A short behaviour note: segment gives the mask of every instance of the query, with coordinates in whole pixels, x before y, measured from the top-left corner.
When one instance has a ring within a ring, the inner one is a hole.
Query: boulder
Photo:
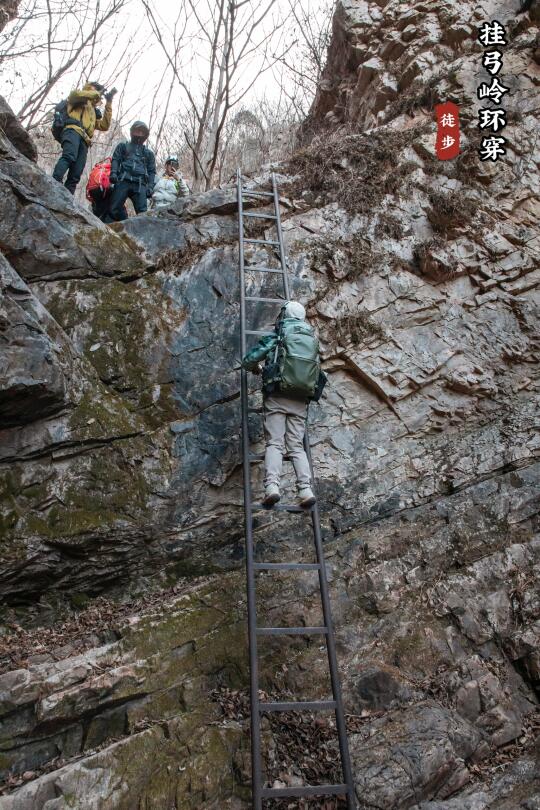
[[[15,147],[26,157],[34,162],[37,162],[37,150],[31,137],[21,124],[13,111],[4,98],[0,95],[0,130]]]
[[[35,420],[37,414],[47,416],[66,406],[69,401],[69,391],[73,369],[72,350],[68,340],[46,310],[0,253],[0,333],[2,337],[2,353],[0,359],[0,422],[4,428]]]
[[[473,87],[478,55],[467,40],[482,19],[474,2],[408,4],[344,0],[338,3],[325,76],[308,121],[312,138],[278,174],[292,297],[302,299],[317,330],[329,382],[322,400],[309,407],[309,428],[354,776],[360,804],[387,810],[535,810],[540,789],[534,757],[540,675],[538,374],[538,165],[533,14],[520,14],[505,60],[515,78],[515,102],[525,110],[518,128],[509,126],[506,162],[487,167],[479,159]],[[235,185],[192,196],[107,229],[2,136],[0,144],[1,353],[0,528],[2,539],[0,638],[0,810],[129,809],[242,810],[250,808],[249,705],[245,626],[243,496],[240,459],[239,288]],[[263,718],[263,762],[267,783],[296,785],[340,778],[333,719],[303,712]],[[260,688],[270,700],[327,700],[329,695],[326,647],[300,635],[260,645]],[[318,626],[322,610],[314,571],[257,573],[259,622],[268,626]],[[311,528],[302,515],[258,514],[254,530],[258,560],[313,562]],[[433,109],[439,93],[460,102],[463,151],[455,161],[436,160]],[[256,270],[279,263],[273,246],[247,242],[245,252],[249,297],[280,297],[279,279]],[[259,377],[250,376],[250,443],[255,455],[264,449]],[[247,303],[251,329],[272,327],[276,308],[256,300]],[[249,219],[249,237],[275,241],[273,222]],[[284,463],[283,498],[295,498],[293,470]],[[254,497],[262,490],[263,472],[255,457],[251,470]],[[505,3],[496,13],[507,22],[516,9]],[[247,182],[268,190],[267,173]]]
[[[59,183],[42,172],[34,163],[23,156],[5,135],[0,135],[0,249],[22,278],[27,281],[46,279],[116,276],[128,278],[144,275],[147,265],[118,236],[74,200],[73,196]]]

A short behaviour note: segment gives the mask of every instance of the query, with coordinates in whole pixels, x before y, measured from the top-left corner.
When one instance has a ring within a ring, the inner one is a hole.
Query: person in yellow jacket
[[[64,126],[61,133],[62,154],[53,170],[53,177],[62,184],[67,173],[65,186],[73,195],[79,182],[86,163],[88,148],[95,130],[106,131],[110,128],[112,116],[112,99],[117,90],[105,91],[105,87],[97,82],[92,82],[84,85],[83,89],[72,90],[67,100]],[[106,101],[104,113],[98,108],[103,95]]]

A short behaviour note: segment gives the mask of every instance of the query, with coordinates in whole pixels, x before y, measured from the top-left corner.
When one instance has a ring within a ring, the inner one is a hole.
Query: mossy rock
[[[94,439],[98,442],[108,438],[119,438],[136,435],[142,432],[144,428],[144,424],[132,415],[121,398],[100,390],[88,387],[72,412],[69,419],[69,426],[75,438],[79,441]]]
[[[75,232],[74,239],[91,266],[96,269],[96,275],[111,276],[119,276],[125,278],[133,278],[142,276],[148,269],[148,264],[138,255],[121,239],[112,233],[109,229],[97,228],[93,229],[81,229]]]
[[[109,529],[120,528],[125,531],[128,526],[143,527],[150,518],[150,501],[153,493],[167,467],[167,460],[149,436],[130,436],[96,448],[71,459],[68,477],[62,475],[62,468],[38,467],[33,474],[43,476],[43,481],[24,488],[22,481],[22,465],[14,466],[4,480],[0,502],[0,521],[4,527],[3,538],[5,545],[2,553],[15,560],[25,556],[26,538],[37,537],[47,541],[55,540],[71,546],[88,544],[92,537],[104,535]],[[85,438],[99,438],[99,432]]]
[[[173,383],[169,367],[170,347],[174,333],[183,324],[184,314],[163,291],[161,281],[153,275],[136,282],[124,283],[115,278],[109,279],[57,282],[53,294],[45,290],[47,307],[95,370],[101,381],[121,397],[127,409],[141,414],[149,426],[153,428],[178,417],[178,410],[172,394]]]

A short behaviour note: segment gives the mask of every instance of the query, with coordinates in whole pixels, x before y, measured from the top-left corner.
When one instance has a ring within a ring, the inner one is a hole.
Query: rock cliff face
[[[540,805],[540,776],[535,756],[540,680],[538,353],[538,186],[536,24],[533,12],[516,16],[517,5],[340,1],[327,72],[308,125],[313,140],[281,171],[282,211],[294,294],[306,302],[320,334],[330,381],[325,399],[311,410],[311,431],[359,806],[381,810],[533,810]],[[249,808],[249,762],[241,478],[239,462],[238,298],[235,191],[230,187],[191,197],[164,213],[139,216],[112,230],[99,223],[17,149],[7,133],[0,136],[0,341],[0,524],[2,532],[0,674],[0,810],[134,810]],[[496,15],[512,31],[505,60],[522,113],[506,131],[510,149],[505,161],[488,167],[477,159],[473,91],[480,50],[474,43],[474,26]],[[335,778],[336,741],[332,730],[292,716],[264,728],[268,780]],[[327,695],[324,649],[294,638],[262,650],[262,688],[269,694],[319,698]],[[315,582],[309,573],[260,576],[262,621],[316,624],[321,614]],[[310,560],[309,534],[303,519],[266,515],[256,529],[260,559]],[[461,157],[445,164],[433,158],[435,95],[460,101],[464,139]],[[276,313],[252,304],[254,329],[272,322]],[[273,263],[274,256],[252,245],[247,261]],[[277,292],[253,273],[252,292]],[[262,447],[262,427],[253,416],[253,447]]]
[[[0,31],[4,28],[7,23],[16,17],[18,6],[18,0],[0,0]]]
[[[320,86],[305,129],[347,124],[364,129],[390,122],[401,112],[411,113],[440,101],[452,100],[461,105],[461,116],[469,123],[475,118],[473,105],[480,76],[486,78],[481,62],[482,49],[477,40],[478,28],[483,22],[497,19],[508,27],[510,49],[504,49],[504,78],[511,86],[511,94],[506,95],[504,106],[518,114],[514,119],[520,134],[524,131],[523,120],[537,109],[536,97],[538,53],[537,30],[540,14],[536,3],[522,3],[511,0],[484,0],[480,3],[458,2],[421,2],[415,3],[380,0],[342,0],[337,5],[334,21],[332,46]],[[531,5],[527,15],[519,12]]]

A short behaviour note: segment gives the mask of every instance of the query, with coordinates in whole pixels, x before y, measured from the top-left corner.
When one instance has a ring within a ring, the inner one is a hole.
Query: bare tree
[[[48,166],[58,149],[50,137],[49,126],[53,105],[72,88],[91,78],[119,87],[111,132],[96,139],[88,164],[110,152],[131,117],[145,117],[151,128],[151,145],[160,161],[176,153],[191,186],[197,191],[227,180],[238,161],[251,172],[264,162],[288,155],[298,125],[309,108],[324,62],[333,0],[180,0],[166,5],[156,0],[20,0],[19,14],[0,34],[0,64],[5,82],[12,82],[12,92],[7,95],[26,127],[36,135],[42,164]]]
[[[182,0],[178,7],[176,19],[172,27],[160,18],[152,0],[142,0],[152,31],[168,62],[170,69],[183,93],[185,113],[189,125],[184,129],[184,136],[192,155],[193,186],[198,189],[211,187],[220,157],[220,149],[225,126],[231,110],[239,104],[264,72],[269,69],[275,60],[270,55],[270,46],[276,31],[284,23],[271,19],[271,12],[277,0],[204,0]],[[196,52],[197,65],[190,64],[189,55]],[[249,79],[245,79],[247,67],[252,67]]]
[[[291,155],[296,145],[296,134],[298,123],[294,109],[289,100],[279,98],[262,98],[248,107],[243,107],[228,119],[221,142],[217,167],[217,178],[218,185],[231,179],[237,166],[242,166],[244,172],[248,174],[256,171],[267,162],[283,160]]]
[[[282,52],[275,57],[283,68],[279,80],[282,95],[288,99],[298,120],[302,120],[306,117],[321,79],[326,60],[327,52],[331,36],[331,29],[335,6],[335,0],[308,0],[308,2],[298,2],[287,0],[289,9],[289,23],[286,29],[286,41],[282,45]]]
[[[108,70],[126,68],[127,44],[123,49],[121,58],[116,60],[116,69],[108,59],[108,54],[101,46],[101,36],[105,27],[126,5],[128,0],[38,0],[28,0],[21,6],[19,15],[13,24],[7,27],[0,36],[0,67],[4,69],[24,58],[27,72],[32,74],[33,81],[29,81],[30,75],[25,75],[24,82],[32,88],[17,112],[21,122],[30,130],[40,126],[47,114],[47,101],[51,93],[63,77],[74,71],[79,75],[88,75],[109,61]]]

